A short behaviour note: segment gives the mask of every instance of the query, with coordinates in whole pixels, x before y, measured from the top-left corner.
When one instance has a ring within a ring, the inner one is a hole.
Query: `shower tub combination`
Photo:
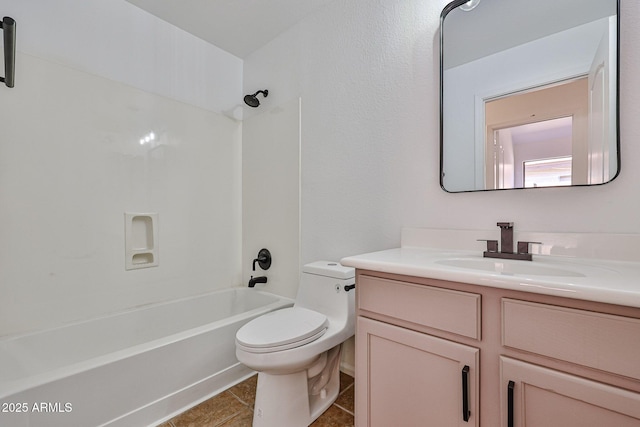
[[[235,335],[237,330],[248,321],[266,312],[293,305],[292,300],[264,292],[242,288],[232,288],[198,296],[150,306],[47,330],[0,339],[0,425],[16,427],[119,426],[134,426],[154,425],[252,375],[253,371],[238,362],[235,355]]]

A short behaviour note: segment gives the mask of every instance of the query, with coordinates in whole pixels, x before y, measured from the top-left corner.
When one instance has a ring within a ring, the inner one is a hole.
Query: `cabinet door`
[[[356,426],[361,427],[417,426],[424,427],[477,427],[479,423],[478,404],[479,382],[478,368],[479,350],[474,348],[366,318],[358,317],[356,335]]]
[[[640,427],[640,394],[568,374],[501,356],[501,407],[502,427]]]

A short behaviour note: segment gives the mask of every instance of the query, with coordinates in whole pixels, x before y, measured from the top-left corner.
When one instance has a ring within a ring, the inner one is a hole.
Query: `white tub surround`
[[[253,374],[252,370],[239,363],[235,356],[235,334],[242,325],[261,314],[292,305],[293,301],[260,291],[241,288],[231,288],[194,297],[150,306],[43,331],[4,338],[0,342],[0,404],[8,410],[0,413],[0,425],[22,427],[155,425]],[[20,403],[22,411],[16,410],[15,403]]]
[[[0,98],[0,110],[11,112],[3,122],[0,150],[0,190],[4,207],[0,212],[0,234],[5,244],[0,251],[0,336],[24,333],[118,312],[134,307],[213,291],[241,283],[241,160],[241,123],[219,114],[156,95],[17,51],[16,57],[20,70],[20,86]],[[159,225],[154,248],[146,240],[140,253],[132,250],[131,255],[154,256],[160,263],[158,267],[126,271],[124,213],[158,214]],[[203,197],[202,182],[207,182],[207,196]],[[153,131],[155,139],[140,144]]]
[[[640,256],[635,249],[640,243],[640,236],[629,234],[527,233],[516,233],[514,240],[544,242],[538,249],[534,249],[533,262],[482,258],[487,243],[476,241],[480,239],[499,239],[500,234],[497,228],[493,230],[451,230],[403,229],[402,246],[398,248],[343,258],[340,262],[346,266],[388,273],[458,282],[563,297],[635,307],[640,307],[640,286],[637,280],[640,275]]]

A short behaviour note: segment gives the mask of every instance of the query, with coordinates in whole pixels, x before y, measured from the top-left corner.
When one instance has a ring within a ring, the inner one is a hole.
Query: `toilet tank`
[[[326,261],[318,261],[303,265],[301,279],[295,305],[317,311],[337,320],[353,318],[355,310],[355,289],[346,291],[345,286],[355,285],[355,270],[350,267],[345,267],[336,262]]]

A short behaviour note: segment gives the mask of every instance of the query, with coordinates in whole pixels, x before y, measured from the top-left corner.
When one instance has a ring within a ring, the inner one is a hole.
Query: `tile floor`
[[[251,427],[257,379],[257,375],[256,375],[238,384],[162,424],[157,427]],[[354,378],[341,372],[340,385],[340,393],[334,404],[313,423],[311,427],[350,427],[354,425]]]

